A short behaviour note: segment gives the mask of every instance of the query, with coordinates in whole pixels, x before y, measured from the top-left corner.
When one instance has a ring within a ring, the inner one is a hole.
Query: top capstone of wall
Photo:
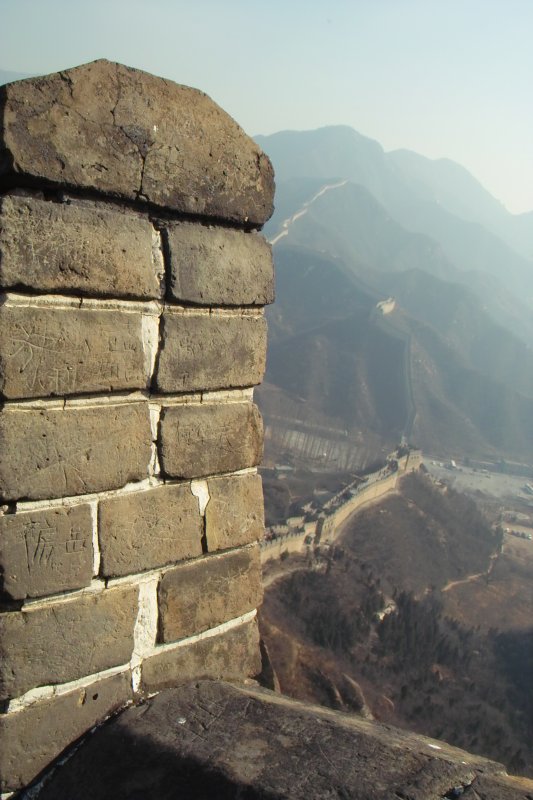
[[[99,60],[66,71],[12,83],[0,88],[0,187],[36,185],[58,186],[151,204],[175,211],[250,225],[262,225],[272,214],[274,187],[273,170],[269,159],[233,119],[202,92],[107,60]]]

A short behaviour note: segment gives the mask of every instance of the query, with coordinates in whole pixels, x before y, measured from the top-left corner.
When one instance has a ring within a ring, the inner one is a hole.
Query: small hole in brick
[[[98,697],[99,696],[98,693],[95,693],[92,698],[94,700],[96,700]]]

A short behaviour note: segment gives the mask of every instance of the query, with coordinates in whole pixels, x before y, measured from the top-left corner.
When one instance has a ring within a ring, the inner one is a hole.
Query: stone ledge
[[[44,800],[128,800],[132,797],[185,798],[215,797],[224,800],[244,797],[248,800],[320,800],[342,798],[353,800],[437,800],[471,795],[474,800],[532,800],[533,781],[507,776],[501,765],[424,737],[315,706],[305,705],[261,689],[204,681],[165,691],[142,705],[125,711],[102,727],[32,796]]]
[[[3,156],[0,166],[0,181],[5,185],[28,182],[53,186],[60,185],[135,201],[148,202],[171,210],[261,226],[272,214],[274,189],[273,170],[268,158],[227,113],[202,92],[107,60],[99,60],[63,72],[16,82],[0,88],[0,150]]]

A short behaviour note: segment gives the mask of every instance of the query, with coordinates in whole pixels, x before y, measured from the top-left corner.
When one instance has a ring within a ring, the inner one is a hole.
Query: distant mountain
[[[319,195],[310,203],[305,212],[289,225],[284,242],[301,245],[319,252],[336,256],[344,260],[349,271],[355,274],[422,268],[444,277],[455,274],[457,270],[446,256],[438,243],[426,235],[409,231],[396,221],[364,186],[347,182]],[[289,181],[278,188],[278,195],[283,199],[287,188],[292,195],[294,191],[293,181]]]
[[[502,204],[497,200],[463,167],[448,159],[431,160],[409,150],[398,150],[387,154],[387,160],[399,169],[404,180],[422,197],[429,201],[433,201],[449,212],[467,221],[480,224],[501,238],[525,257],[533,259],[533,211],[526,214],[514,215],[509,213]]]
[[[405,435],[426,450],[441,454],[529,460],[533,445],[533,262],[526,257],[528,245],[527,215],[513,216],[463,168],[446,159],[434,162],[405,150],[387,154],[379,144],[344,126],[305,132],[284,132],[257,139],[274,162],[277,183],[276,210],[265,231],[273,244],[277,273],[277,304],[269,311],[270,341],[266,385],[257,393],[267,422],[267,455],[275,460],[286,457],[321,468],[360,469]]]
[[[304,132],[287,131],[256,139],[272,159],[276,173],[279,197],[285,193],[284,183],[297,179],[317,179],[324,183],[346,180],[366,188],[393,219],[408,231],[424,234],[436,242],[452,265],[464,275],[460,281],[470,284],[469,273],[479,272],[495,278],[516,293],[533,308],[533,262],[523,254],[532,252],[533,235],[529,223],[533,215],[514,216],[488,194],[466,170],[450,161],[437,162],[403,151],[388,153],[376,142],[347,127],[339,126]],[[267,230],[272,234],[282,221],[276,212]]]
[[[375,279],[376,285],[380,280],[384,291],[394,295],[399,304],[412,318],[431,326],[461,358],[487,377],[495,379],[533,399],[533,350],[503,325],[497,324],[482,306],[475,294],[459,284],[441,280],[421,270],[410,270],[399,274],[385,274]]]
[[[325,449],[337,466],[356,468],[377,457],[383,444],[391,446],[405,435],[428,451],[450,456],[473,455],[496,459],[499,455],[527,460],[533,446],[533,353],[518,339],[491,320],[472,293],[416,270],[382,275],[384,288],[395,288],[396,306],[385,316],[378,306],[387,296],[350,274],[343,262],[303,248],[280,245],[275,249],[277,269],[277,302],[269,312],[270,345],[265,386],[257,393],[268,427],[284,428],[286,434],[267,438],[267,454],[275,460],[292,440],[294,457],[305,463],[305,454],[313,449],[313,437],[330,442],[343,435],[354,450],[361,448],[362,458],[349,461],[341,446]],[[300,431],[299,435],[288,436],[287,429]]]

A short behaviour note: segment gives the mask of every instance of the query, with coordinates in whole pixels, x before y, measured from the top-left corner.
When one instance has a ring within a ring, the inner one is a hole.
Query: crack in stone
[[[139,184],[139,188],[135,190],[136,199],[141,199],[148,200],[148,198],[143,192],[143,185],[146,161],[151,145],[146,140],[141,144],[137,140],[125,127],[117,122],[116,114],[118,106],[122,98],[122,83],[118,66],[116,71],[117,89],[117,98],[114,106],[111,110],[114,126],[119,129],[134,146],[138,153],[141,160]]]

